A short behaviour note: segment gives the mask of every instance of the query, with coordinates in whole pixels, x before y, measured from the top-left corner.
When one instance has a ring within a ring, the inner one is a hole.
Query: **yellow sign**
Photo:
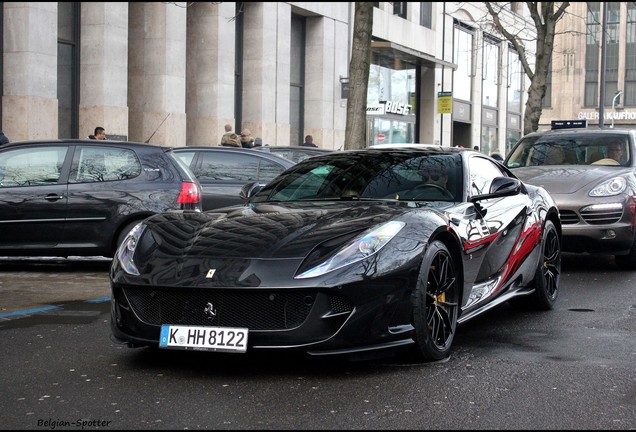
[[[439,114],[448,114],[452,113],[452,92],[438,92],[438,108],[437,110]]]

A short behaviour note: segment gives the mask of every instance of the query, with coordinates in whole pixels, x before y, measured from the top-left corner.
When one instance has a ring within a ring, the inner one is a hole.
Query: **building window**
[[[489,154],[497,151],[498,135],[498,128],[493,126],[487,126],[482,126],[481,147],[479,150],[484,154]]]
[[[472,86],[474,74],[473,39],[473,32],[457,24],[454,30],[454,58],[453,60],[457,67],[453,74],[453,98],[468,101],[472,101]]]
[[[293,13],[291,21],[291,45],[290,49],[291,53],[290,76],[290,145],[299,145],[303,143],[304,139],[302,135],[304,130],[304,110],[305,58],[306,23],[304,18]]]
[[[521,113],[522,87],[523,73],[519,56],[517,52],[510,48],[508,55],[508,77],[507,106],[508,112]]]
[[[58,2],[58,32],[57,77],[58,119],[58,138],[78,138],[79,98],[79,50],[80,2]]]
[[[390,2],[393,6],[393,14],[405,19],[407,18],[407,2]]]
[[[492,107],[498,107],[498,93],[500,65],[499,46],[497,42],[485,37],[483,44],[483,64],[482,87],[482,105]]]
[[[624,91],[622,96],[623,106],[636,106],[636,3],[632,2],[627,2],[627,19],[626,34],[625,57],[625,74]]]
[[[404,61],[395,69],[371,63],[370,70],[367,97],[367,145],[385,143],[404,143],[415,142],[415,136],[417,108],[416,104],[417,72],[416,66]]]
[[[605,75],[605,96],[604,105],[611,107],[614,95],[618,89],[618,72],[620,33],[619,29],[620,25],[620,2],[607,2],[607,32],[605,40],[607,44]]]
[[[599,64],[599,55],[600,51],[599,44],[601,39],[600,28],[600,2],[587,2],[587,26],[586,43],[585,66],[585,84],[584,107],[595,107],[598,103]]]
[[[420,25],[430,29],[432,26],[432,2],[420,2]]]

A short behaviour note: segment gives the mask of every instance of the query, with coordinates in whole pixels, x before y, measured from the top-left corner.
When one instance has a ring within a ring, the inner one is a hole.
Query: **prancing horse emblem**
[[[204,313],[208,319],[212,319],[211,320],[215,318],[217,314],[216,310],[211,302],[208,302],[205,307],[204,312]]]
[[[216,269],[211,269],[207,272],[206,277],[207,278],[212,278],[215,273]]]

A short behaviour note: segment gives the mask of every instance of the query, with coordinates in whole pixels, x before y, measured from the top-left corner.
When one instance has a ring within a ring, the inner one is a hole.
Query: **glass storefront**
[[[416,103],[416,68],[412,65],[396,60],[395,68],[389,68],[375,64],[371,65],[369,79],[367,98],[367,146],[382,143],[415,143]]]
[[[387,143],[411,143],[415,142],[415,135],[414,130],[415,126],[414,121],[410,121],[401,119],[391,119],[384,116],[367,116],[368,128],[367,135],[369,139],[368,145]]]

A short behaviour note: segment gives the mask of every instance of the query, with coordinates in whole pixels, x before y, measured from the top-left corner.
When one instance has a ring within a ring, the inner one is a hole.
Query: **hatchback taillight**
[[[177,199],[177,203],[183,206],[191,204],[200,204],[201,200],[201,190],[199,185],[195,183],[187,182],[182,182],[181,190]],[[187,208],[191,208],[193,206],[187,206]]]

